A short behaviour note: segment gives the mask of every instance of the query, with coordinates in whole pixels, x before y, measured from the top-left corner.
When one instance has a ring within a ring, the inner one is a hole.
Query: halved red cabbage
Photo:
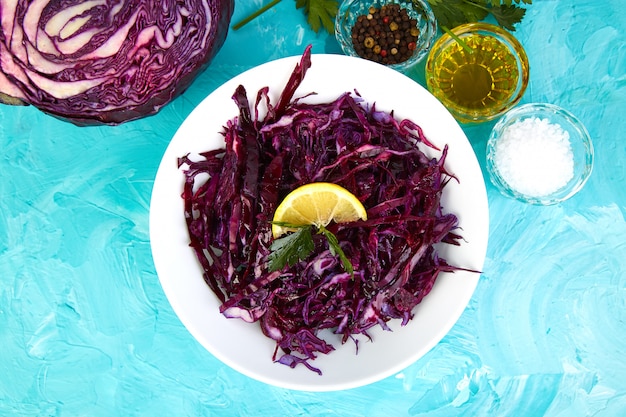
[[[234,6],[234,0],[163,0],[156,2],[121,0],[112,1],[100,0],[15,0],[0,2],[0,101],[9,104],[31,104],[45,112],[78,125],[117,124],[154,114],[186,89],[207,66],[225,41]]]

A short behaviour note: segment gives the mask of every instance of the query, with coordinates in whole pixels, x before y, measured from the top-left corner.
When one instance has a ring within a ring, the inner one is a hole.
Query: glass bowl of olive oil
[[[490,121],[505,113],[520,101],[527,87],[529,78],[529,63],[524,49],[520,43],[512,34],[498,26],[486,23],[468,23],[447,31],[436,41],[429,53],[426,64],[426,82],[428,90],[439,99],[459,122],[469,124]]]

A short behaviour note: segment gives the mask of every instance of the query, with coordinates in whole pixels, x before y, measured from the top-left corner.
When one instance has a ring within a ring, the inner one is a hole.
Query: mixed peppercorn
[[[397,4],[390,4],[377,8],[373,6],[369,8],[368,14],[358,16],[351,32],[352,41],[355,51],[360,57],[387,65],[404,62],[412,56],[415,49],[420,32],[417,26],[417,20],[410,17],[406,9]]]

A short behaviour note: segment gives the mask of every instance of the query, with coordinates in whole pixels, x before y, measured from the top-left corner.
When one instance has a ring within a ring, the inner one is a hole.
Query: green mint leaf
[[[338,8],[338,0],[296,0],[296,8],[303,8],[309,25],[317,34],[322,26],[329,34],[334,34],[334,23]]]
[[[273,241],[270,247],[271,252],[268,259],[268,267],[270,272],[281,270],[286,266],[292,266],[296,263],[306,258],[314,249],[314,244],[311,231],[311,226],[299,227],[297,230]]]
[[[326,238],[328,242],[330,251],[332,255],[338,256],[340,260],[345,271],[353,276],[354,273],[353,266],[350,260],[349,260],[340,246],[338,240],[334,234],[324,227],[323,226],[319,228],[319,233],[323,234]]]

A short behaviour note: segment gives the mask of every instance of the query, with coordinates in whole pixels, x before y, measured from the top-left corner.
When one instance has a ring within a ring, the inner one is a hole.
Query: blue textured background
[[[570,201],[551,207],[527,206],[502,196],[488,183],[491,229],[485,268],[474,297],[456,326],[431,352],[399,374],[372,385],[348,391],[329,393],[294,392],[263,385],[233,371],[208,354],[188,333],[174,314],[162,291],[153,266],[148,237],[149,202],[153,180],[163,152],[179,124],[198,102],[224,81],[250,67],[280,57],[300,54],[306,44],[313,43],[313,53],[339,53],[335,38],[310,31],[300,11],[288,0],[237,32],[232,32],[211,66],[186,93],[154,117],[116,127],[78,128],[26,107],[0,107],[0,416],[378,416],[626,416],[626,147],[624,113],[626,109],[626,17],[623,0],[535,0],[515,34],[526,48],[531,64],[531,80],[523,102],[550,102],[564,107],[580,117],[592,135],[596,150],[596,167],[586,187]],[[465,129],[484,168],[485,144],[492,123]],[[261,5],[262,1],[237,1],[234,22]],[[417,68],[409,74],[423,85],[423,69]]]

